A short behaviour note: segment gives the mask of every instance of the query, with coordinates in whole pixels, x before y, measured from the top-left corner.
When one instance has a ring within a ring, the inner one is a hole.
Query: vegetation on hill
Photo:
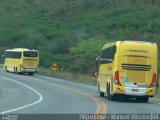
[[[94,65],[96,57],[99,55],[101,47],[105,43],[114,41],[119,40],[141,40],[157,42],[159,45],[160,34],[159,30],[160,26],[160,1],[158,0],[18,0],[2,0],[0,6],[0,52],[2,53],[5,49],[19,47],[24,47],[28,48],[37,49],[40,51],[40,65],[45,67],[49,67],[51,63],[56,63],[65,68],[65,70],[84,73],[92,73],[94,70]]]

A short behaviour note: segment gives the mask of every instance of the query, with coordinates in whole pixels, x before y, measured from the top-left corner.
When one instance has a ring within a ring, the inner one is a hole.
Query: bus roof
[[[104,45],[102,49],[105,49],[116,45],[117,46],[121,45],[122,44],[138,44],[136,43],[147,45],[156,45],[156,43],[149,42],[143,41],[134,41],[130,40],[127,40],[123,41],[117,41],[112,43],[108,43]]]
[[[123,41],[117,41],[117,44],[139,44],[137,43],[146,45],[157,44],[155,43],[154,43],[146,41],[138,41],[130,40],[127,40]]]
[[[37,50],[24,48],[15,48],[6,50],[4,51],[39,51]]]

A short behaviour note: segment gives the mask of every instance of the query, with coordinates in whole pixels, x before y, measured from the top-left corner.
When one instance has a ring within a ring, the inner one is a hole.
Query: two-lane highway
[[[98,113],[102,114],[111,113],[160,113],[160,103],[159,99],[155,98],[150,99],[148,103],[139,103],[132,99],[113,101],[108,101],[106,97],[100,98],[96,87],[92,86],[75,83],[67,81],[39,75],[32,76],[24,75],[18,75],[11,73],[7,73],[0,69],[0,113],[24,113],[39,114],[43,113],[48,114],[67,114],[71,113],[76,114],[85,113],[85,114],[89,113],[93,114]]]
[[[1,97],[3,102],[0,102],[1,110],[0,108],[0,113],[6,113],[10,112],[15,113],[32,113],[58,114],[62,114],[72,113],[76,114],[83,113],[106,113],[106,107],[105,103],[100,100],[100,99],[96,97],[97,93],[94,87],[89,86],[85,86],[70,82],[42,76],[36,76],[18,75],[10,73],[7,73],[2,70],[0,70],[1,77],[0,78],[1,83],[0,85]],[[94,95],[93,95],[89,93],[94,93]]]

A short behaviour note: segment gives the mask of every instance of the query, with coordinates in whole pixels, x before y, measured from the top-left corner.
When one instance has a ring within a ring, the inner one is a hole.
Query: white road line
[[[26,85],[12,79],[6,77],[2,77],[1,75],[1,78],[14,82],[27,88],[31,90],[36,93],[39,97],[39,99],[38,100],[34,102],[20,107],[9,110],[1,112],[0,113],[0,114],[4,114],[15,111],[23,109],[37,104],[41,102],[43,99],[43,97],[39,92],[32,88]]]

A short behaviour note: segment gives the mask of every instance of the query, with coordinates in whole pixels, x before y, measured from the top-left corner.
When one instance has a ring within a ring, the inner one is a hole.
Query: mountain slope
[[[40,50],[40,62],[42,66],[49,67],[51,63],[57,63],[61,66],[65,67],[66,70],[87,73],[94,71],[94,61],[96,57],[100,52],[101,46],[105,43],[118,40],[130,39],[137,40],[153,41],[158,43],[160,36],[159,30],[160,26],[160,8],[159,10],[160,2],[157,0],[113,0],[68,0],[19,0],[21,1],[13,0],[2,0],[0,6],[0,52],[3,52],[5,49],[17,47],[23,47],[32,48]],[[83,51],[87,51],[88,57],[85,52],[80,55],[78,50],[76,53],[76,49],[83,49]],[[84,44],[88,44],[91,46],[84,46]]]

